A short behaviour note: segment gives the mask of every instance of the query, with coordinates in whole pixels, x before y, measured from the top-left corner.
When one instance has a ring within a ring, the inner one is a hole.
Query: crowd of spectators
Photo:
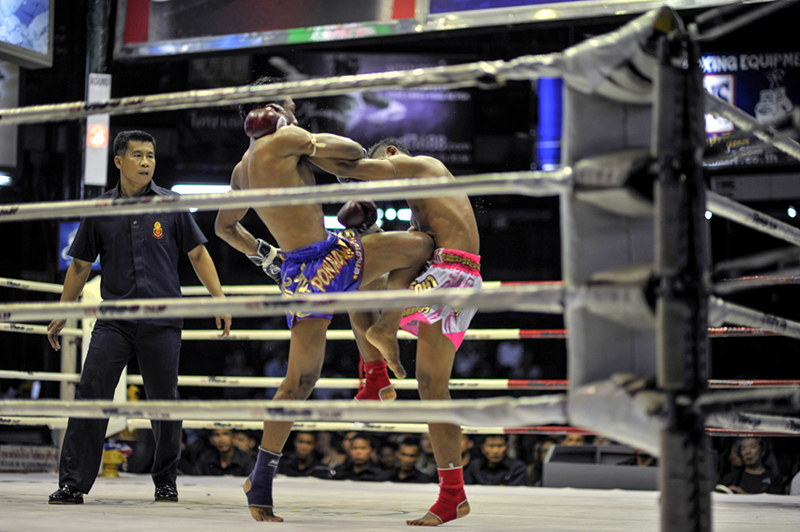
[[[309,476],[321,479],[411,483],[432,483],[437,481],[435,464],[428,434],[383,434],[353,431],[344,433],[295,431],[284,449],[277,474],[293,477]],[[610,440],[574,432],[559,436],[510,435],[498,434],[477,435],[463,434],[461,447],[465,484],[516,486],[542,486],[543,467],[553,446],[619,445]],[[776,453],[771,440],[752,437],[737,438],[717,438],[713,439],[718,463],[717,491],[744,494],[768,493],[800,495],[800,446],[793,444],[793,439],[781,439],[782,454]],[[183,451],[178,473],[185,475],[218,475],[247,476],[252,470],[258,448],[258,432],[216,429],[212,430],[184,430]],[[632,449],[629,457],[615,463],[622,466],[658,467],[657,459],[640,450]],[[138,459],[142,451],[135,448],[127,469],[134,472],[135,465],[145,473],[150,465]],[[147,448],[148,437],[140,437],[138,444]]]
[[[322,479],[422,483],[437,482],[436,465],[429,434],[400,434],[317,432],[295,431],[286,444],[278,473],[287,476],[309,476]],[[573,432],[562,435],[463,435],[461,449],[465,483],[514,486],[544,486],[544,467],[554,446],[617,445],[606,438]],[[717,469],[716,491],[744,494],[762,493],[800,495],[800,438],[714,437],[712,441]],[[253,467],[258,450],[260,431],[185,429],[183,433],[183,447],[179,470],[180,475],[220,475],[247,476]],[[256,366],[245,349],[234,350],[226,356],[223,374],[232,376],[255,375],[281,376],[285,374],[285,350],[282,342],[262,342],[263,346],[270,346],[268,352],[258,352]],[[500,342],[491,368],[503,378],[550,378],[518,342]],[[150,430],[139,430],[138,440],[130,443],[134,450],[123,467],[132,472],[148,473],[152,464],[153,441]],[[456,362],[453,378],[472,378],[487,362],[487,358],[478,356],[478,341],[465,345]],[[357,361],[340,356],[326,357],[325,377],[352,377]],[[225,399],[257,399],[271,397],[272,389],[231,388],[222,390]],[[621,466],[658,467],[657,459],[640,450],[632,449],[628,458],[616,463]],[[352,399],[352,390],[317,389],[313,392],[316,399]]]

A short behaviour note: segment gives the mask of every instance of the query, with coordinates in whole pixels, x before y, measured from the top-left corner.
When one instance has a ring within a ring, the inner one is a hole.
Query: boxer
[[[275,239],[281,251],[281,292],[288,299],[306,294],[353,291],[395,269],[420,270],[432,253],[433,240],[424,233],[390,232],[361,236],[352,228],[335,234],[326,230],[321,204],[252,207]],[[294,113],[295,105],[290,97],[276,102],[267,102],[240,108],[250,145],[232,171],[231,190],[293,188],[316,185],[308,158],[314,156],[347,160],[363,159],[364,151],[360,145],[342,137],[329,134],[313,134],[298,126]],[[272,400],[306,400],[312,392],[323,366],[327,331],[332,314],[320,312],[290,312],[286,318],[291,331],[287,373]],[[283,521],[273,510],[272,481],[293,422],[266,421],[255,468],[244,484],[250,514],[256,521]],[[245,255],[258,254],[258,240],[239,223],[247,211],[246,207],[219,211],[215,226],[216,234]]]
[[[465,194],[455,194],[450,197],[407,200],[413,212],[411,233],[424,232],[434,239],[436,250],[426,270],[419,275],[408,270],[390,272],[387,288],[411,287],[417,292],[453,287],[480,288],[483,282],[480,273],[479,234],[471,202]],[[383,312],[366,333],[368,341],[379,348],[388,365],[399,378],[406,375],[400,361],[396,332],[400,327],[418,336],[416,370],[420,396],[424,400],[450,399],[449,382],[455,355],[476,309],[457,309],[444,305]],[[312,162],[324,170],[345,178],[368,180],[438,177],[454,178],[442,162],[432,157],[414,156],[395,139],[383,139],[368,150],[371,158],[355,160],[312,158]],[[430,422],[429,429],[440,478],[439,498],[422,518],[408,521],[410,526],[435,526],[467,515],[470,509],[464,489],[460,449],[461,431],[459,426]],[[379,361],[368,361],[365,355],[365,368],[375,363],[373,375],[379,372]]]

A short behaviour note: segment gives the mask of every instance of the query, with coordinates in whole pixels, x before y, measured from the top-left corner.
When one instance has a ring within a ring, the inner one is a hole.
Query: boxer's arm
[[[447,171],[438,160],[428,157],[413,157],[405,155],[396,155],[388,159],[364,159],[352,161],[347,160],[327,158],[312,158],[311,161],[322,169],[337,176],[361,180],[382,180],[411,178],[418,177],[431,177],[443,175],[447,175]]]
[[[219,210],[215,223],[215,234],[235,249],[245,254],[252,255],[257,253],[258,241],[240,222],[248,210],[248,208],[238,208],[238,209]],[[231,190],[239,190],[238,184],[240,180],[242,169],[242,164],[240,161],[234,169],[231,180]]]
[[[273,154],[284,157],[301,156],[344,159],[349,160],[358,160],[364,158],[364,149],[360,144],[348,138],[336,135],[322,133],[314,134],[296,126],[288,126],[278,130],[272,137],[270,150]]]

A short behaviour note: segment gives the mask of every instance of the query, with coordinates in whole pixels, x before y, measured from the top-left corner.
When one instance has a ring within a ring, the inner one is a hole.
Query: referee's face
[[[149,183],[153,176],[156,164],[154,145],[150,142],[146,142],[131,140],[128,144],[128,149],[123,156],[116,155],[114,160],[116,167],[120,169],[121,175],[121,179],[136,188],[141,188],[145,186]]]

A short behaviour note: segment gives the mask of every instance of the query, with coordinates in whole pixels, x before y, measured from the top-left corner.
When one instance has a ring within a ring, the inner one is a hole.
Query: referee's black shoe
[[[75,488],[68,485],[61,485],[59,489],[49,496],[49,504],[83,504],[84,502],[83,496],[84,494]]]
[[[178,502],[178,494],[176,486],[172,485],[165,484],[156,486],[154,498],[156,502]]]

